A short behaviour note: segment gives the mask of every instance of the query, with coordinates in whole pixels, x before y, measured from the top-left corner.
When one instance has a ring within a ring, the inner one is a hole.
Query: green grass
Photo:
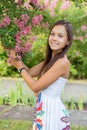
[[[0,130],[32,130],[32,123],[28,121],[24,121],[20,120],[21,121],[17,120],[16,121],[14,120],[0,120]]]
[[[21,121],[17,120],[16,121],[14,120],[0,120],[0,130],[32,130],[32,123],[28,121],[24,121],[20,120]],[[71,130],[87,130],[87,127],[77,126],[79,125],[75,126],[71,126]]]
[[[80,126],[76,125],[78,126],[71,126],[71,130],[87,130],[87,127],[85,125],[84,127]]]

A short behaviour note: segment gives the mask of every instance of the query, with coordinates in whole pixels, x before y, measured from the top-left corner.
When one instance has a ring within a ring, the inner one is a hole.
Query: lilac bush
[[[0,24],[0,32],[1,42],[4,47],[4,48],[8,49],[9,47],[9,49],[14,48],[18,55],[18,59],[20,59],[23,54],[30,51],[30,50],[32,46],[32,44],[35,40],[35,36],[32,31],[32,29],[33,27],[38,28],[36,27],[41,26],[40,22],[41,23],[43,19],[42,13],[41,15],[40,13],[42,12],[37,13],[37,11],[36,11],[38,6],[39,6],[37,2],[37,0],[33,0],[33,1],[31,0],[30,3],[23,3],[22,0],[17,0],[13,1],[5,1],[5,3],[6,5],[11,4],[13,5],[11,7],[6,9],[5,5],[4,5],[4,1],[1,2],[1,5],[4,6],[4,7],[4,11],[2,7],[2,14]],[[14,7],[14,10],[11,9]],[[44,21],[42,25],[44,24],[45,25]],[[35,6],[37,7],[32,7]],[[17,16],[14,15],[16,14]]]
[[[71,78],[87,78],[87,72],[85,71],[87,68],[87,18],[87,2],[79,2],[81,1],[75,2],[67,0],[40,0],[7,0],[1,0],[0,3],[0,40],[2,45],[6,48],[13,48],[16,50],[17,54],[21,54],[17,57],[20,59],[21,57],[20,55],[22,55],[25,62],[27,64],[30,66],[34,65],[38,63],[44,59],[44,54],[48,33],[49,35],[49,29],[54,22],[58,20],[63,19],[70,21],[73,24],[74,38],[73,44],[68,54],[68,56],[71,62]],[[29,51],[29,53],[26,58],[25,56]]]

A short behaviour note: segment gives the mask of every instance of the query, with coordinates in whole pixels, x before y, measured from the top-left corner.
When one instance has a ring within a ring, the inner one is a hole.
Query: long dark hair
[[[59,20],[61,21],[57,21],[51,28],[48,38],[47,43],[46,54],[43,66],[41,70],[41,74],[43,71],[44,73],[49,69],[51,68],[49,67],[53,67],[52,66],[58,59],[63,57],[67,52],[71,45],[73,40],[73,35],[72,26],[70,22],[63,20]],[[63,48],[61,52],[56,54],[54,58],[52,60],[52,51],[49,45],[49,37],[52,30],[55,26],[57,26],[58,25],[63,25],[64,26],[66,30],[69,43],[69,45],[67,45]]]

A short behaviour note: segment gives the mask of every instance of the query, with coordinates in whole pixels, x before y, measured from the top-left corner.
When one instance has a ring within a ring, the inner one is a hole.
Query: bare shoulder
[[[53,65],[58,66],[61,68],[65,68],[63,69],[67,68],[66,69],[70,67],[70,61],[65,57],[58,59],[55,63],[55,64]]]
[[[68,78],[69,72],[69,61],[68,60],[64,58],[61,58],[57,60],[50,69],[43,74],[39,79],[35,85],[35,89],[37,89],[34,91],[39,92],[41,90],[45,89],[47,87],[58,79],[59,77]]]
[[[54,65],[56,67],[54,67],[56,70],[56,72],[59,71],[60,72],[62,77],[65,78],[67,78],[68,80],[70,73],[70,62],[66,57],[62,57],[64,58],[60,58],[59,61],[58,59]],[[61,69],[56,69],[58,68],[59,68]]]

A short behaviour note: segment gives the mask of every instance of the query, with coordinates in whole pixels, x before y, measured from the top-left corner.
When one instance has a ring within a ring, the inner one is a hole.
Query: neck
[[[63,50],[60,49],[56,51],[52,51],[52,60],[56,55],[57,54],[59,53]]]

